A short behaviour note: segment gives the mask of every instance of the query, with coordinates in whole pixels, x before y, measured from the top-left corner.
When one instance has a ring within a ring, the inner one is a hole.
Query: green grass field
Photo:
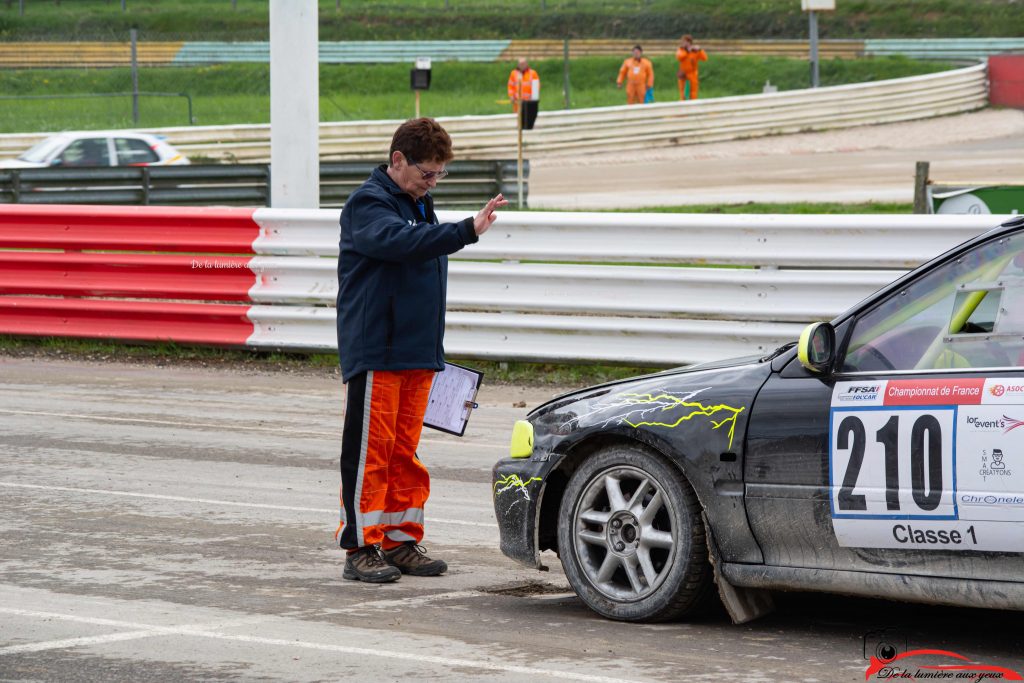
[[[608,37],[637,38],[675,38],[685,32],[713,38],[796,38],[806,36],[807,20],[795,0],[510,0],[319,0],[321,40],[327,40]],[[119,0],[24,0],[25,14],[20,16],[17,1],[5,0],[0,4],[0,40],[124,40],[133,25],[146,40],[264,40],[268,39],[267,0],[126,0],[127,11],[122,11]],[[838,0],[836,12],[822,14],[820,27],[822,38],[1024,36],[1024,13],[1016,0]]]
[[[269,122],[269,69],[266,65],[234,64],[193,68],[145,68],[140,71],[140,91],[187,93],[193,98],[195,124],[204,125]],[[324,65],[320,68],[321,120],[332,121],[409,118],[414,114],[414,98],[408,87],[408,64]],[[0,101],[0,133],[132,127],[130,96],[77,99],[7,99]],[[512,63],[476,63],[442,62],[435,64],[431,89],[422,95],[422,114],[433,116],[479,115],[509,112],[504,89]],[[767,79],[783,90],[807,87],[808,63],[793,59],[727,56],[714,57],[702,67],[702,98],[759,93]],[[131,91],[129,69],[0,70],[0,93],[9,98],[75,94],[120,93]],[[832,59],[821,64],[822,85],[869,81],[928,73],[950,68],[947,64],[895,57],[854,60]],[[572,104],[573,108],[624,104],[624,95],[613,83],[622,60],[617,57],[593,57],[574,60],[570,63]],[[142,97],[139,128],[189,125],[185,98]],[[544,84],[543,109],[563,109],[563,65],[561,59],[535,62]],[[675,62],[672,57],[655,58],[656,100],[676,100]]]

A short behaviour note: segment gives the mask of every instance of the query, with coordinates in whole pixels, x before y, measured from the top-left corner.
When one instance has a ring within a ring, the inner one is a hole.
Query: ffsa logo
[[[881,385],[852,385],[847,387],[845,392],[839,396],[840,401],[853,402],[873,401],[877,398],[881,389]]]

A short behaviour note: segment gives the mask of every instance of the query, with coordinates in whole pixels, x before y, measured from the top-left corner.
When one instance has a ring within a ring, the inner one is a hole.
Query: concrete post
[[[319,129],[318,50],[318,17],[316,0],[270,0],[271,182],[270,205],[275,208],[319,208]]]

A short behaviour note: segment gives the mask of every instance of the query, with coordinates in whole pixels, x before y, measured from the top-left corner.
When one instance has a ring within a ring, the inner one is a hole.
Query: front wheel
[[[685,478],[670,464],[638,446],[617,445],[592,454],[571,477],[560,506],[558,532],[559,552],[564,571],[575,592],[591,609],[608,618],[627,621],[664,621],[687,616],[702,610],[712,598],[712,578],[699,502]]]

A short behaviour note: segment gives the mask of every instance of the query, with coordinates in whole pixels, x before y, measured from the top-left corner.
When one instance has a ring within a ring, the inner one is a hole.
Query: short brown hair
[[[399,151],[409,160],[416,163],[425,162],[447,163],[453,158],[451,138],[441,125],[431,118],[423,117],[406,121],[396,131],[393,137],[389,154],[389,162],[395,151]]]

